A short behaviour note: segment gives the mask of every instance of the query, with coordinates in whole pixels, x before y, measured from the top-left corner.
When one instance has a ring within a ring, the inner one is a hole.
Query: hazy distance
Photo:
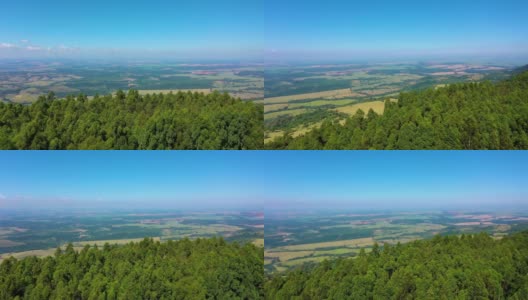
[[[313,0],[307,1],[294,0],[286,3],[276,0],[266,1],[266,60],[274,62],[287,61],[320,61],[359,60],[373,62],[412,60],[462,61],[479,59],[479,63],[499,62],[526,63],[528,56],[528,21],[522,13],[528,9],[528,4],[524,1],[512,0],[500,1],[484,0],[477,4],[473,1],[465,0],[460,1],[450,0],[440,3],[414,0],[394,1],[385,0],[367,1],[354,1],[338,0],[321,2]]]
[[[260,171],[260,162],[256,153],[246,152],[203,152],[191,151],[187,152],[139,151],[87,151],[37,152],[5,152],[0,157],[0,164],[4,170],[11,170],[0,174],[0,210],[41,210],[52,209],[67,210],[92,209],[195,210],[212,210],[216,211],[231,210],[262,210],[262,198],[263,192],[262,179],[264,175]]]
[[[315,210],[339,211],[343,212],[373,210],[393,211],[408,210],[494,209],[513,210],[528,208],[528,189],[526,185],[528,178],[525,171],[528,166],[528,154],[523,152],[454,151],[301,151],[282,153],[271,162],[267,162],[263,173],[267,175],[266,186],[273,190],[266,189],[266,199],[265,208],[266,212],[284,210],[297,212]]]

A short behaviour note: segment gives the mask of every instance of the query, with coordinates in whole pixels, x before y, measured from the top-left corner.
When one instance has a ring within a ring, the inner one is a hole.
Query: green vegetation
[[[264,111],[266,143],[282,135],[287,131],[291,131],[291,137],[297,137],[306,133],[306,128],[320,127],[323,122],[334,120],[321,114],[318,119],[307,121],[295,128],[281,127],[268,127],[267,124],[276,124],[273,120],[284,117],[290,117],[294,119],[306,119],[305,115],[317,110],[337,111],[352,114],[357,110],[354,106],[367,106],[374,105],[373,110],[379,114],[383,112],[383,99],[398,97],[400,92],[421,90],[434,87],[463,82],[477,82],[485,80],[497,81],[507,78],[511,75],[511,67],[473,64],[460,64],[456,63],[438,64],[419,63],[413,64],[341,64],[327,65],[306,65],[270,66],[266,68],[265,76],[265,99],[257,101],[264,103]],[[367,112],[368,108],[362,111]]]
[[[263,298],[264,273],[262,268],[263,256],[262,248],[249,243],[242,245],[235,243],[228,243],[220,238],[172,241],[160,243],[147,238],[138,243],[130,243],[123,246],[106,244],[101,248],[86,245],[81,251],[76,252],[70,243],[65,250],[57,249],[54,256],[42,258],[30,257],[19,260],[12,258],[4,260],[0,266],[0,299],[258,299]]]
[[[138,91],[132,90],[126,94],[119,90],[115,96],[109,95],[101,97],[97,96],[90,100],[84,95],[58,100],[51,92],[47,97],[41,96],[38,101],[30,105],[0,103],[0,149],[227,149],[260,149],[263,144],[263,110],[262,105],[233,98],[225,93],[214,92],[207,95],[200,93],[183,92],[164,94],[140,95]]]
[[[487,212],[423,212],[416,211],[412,212],[398,212],[388,213],[384,212],[356,213],[347,214],[346,212],[334,213],[330,212],[296,213],[295,218],[291,218],[288,213],[266,213],[265,254],[265,261],[264,265],[266,272],[271,273],[279,272],[330,257],[335,258],[356,256],[362,249],[368,252],[375,243],[395,245],[399,243],[408,243],[417,240],[433,238],[436,234],[447,235],[456,235],[486,232],[498,239],[506,235],[528,229],[528,214],[524,212],[507,213]]]
[[[45,256],[50,254],[48,250],[70,243],[75,247],[81,247],[87,244],[95,244],[102,245],[107,242],[120,244],[148,237],[163,241],[174,239],[191,238],[191,239],[221,236],[230,241],[236,241],[242,243],[253,242],[264,237],[263,220],[261,213],[253,212],[237,212],[227,213],[205,212],[189,212],[145,210],[137,211],[118,210],[110,212],[98,211],[88,213],[81,211],[73,211],[57,215],[54,211],[44,212],[33,214],[11,212],[7,214],[0,213],[0,261],[10,256],[21,257],[32,255]]]
[[[491,299],[512,299],[519,300],[528,298],[528,231],[495,240],[484,233],[474,235],[448,236],[436,236],[429,240],[415,241],[404,245],[400,244],[393,246],[386,244],[380,248],[376,243],[368,254],[362,249],[355,259],[326,260],[318,264],[271,276],[265,284],[265,299],[272,299]]]
[[[371,110],[366,113],[360,109],[343,124],[336,120],[323,122],[319,128],[315,128],[303,135],[296,137],[286,134],[265,145],[271,149],[528,149],[528,72],[514,76],[510,79],[494,84],[490,82],[454,84],[441,88],[432,88],[422,91],[401,93],[397,102],[386,100],[383,116]]]

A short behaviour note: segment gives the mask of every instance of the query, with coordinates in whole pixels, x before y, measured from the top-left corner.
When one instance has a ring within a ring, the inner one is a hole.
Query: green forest
[[[140,95],[135,89],[127,92],[119,91],[114,95],[95,96],[92,100],[82,94],[76,97],[70,96],[64,99],[57,99],[53,93],[40,97],[38,101],[30,105],[0,102],[0,149],[173,149],[261,149],[263,144],[263,106],[233,98],[225,93],[214,92],[210,94],[184,92]]]
[[[415,241],[407,244],[374,246],[368,254],[362,249],[355,258],[344,258],[331,261],[326,260],[314,266],[305,266],[289,272],[271,275],[265,283],[265,299],[445,299],[528,299],[528,230],[496,240],[484,233],[473,235],[436,236],[432,239]]]
[[[12,258],[5,259],[0,266],[0,299],[228,299],[258,299],[263,298],[264,275],[263,270],[263,249],[250,244],[227,243],[221,238],[171,241],[161,243],[148,239],[123,246],[105,244],[102,248],[86,246],[81,251],[75,251],[71,243],[64,249],[58,248],[54,256],[42,258],[30,257],[19,260]]]
[[[347,118],[344,124],[336,119],[324,121],[320,128],[316,128],[302,136],[294,138],[287,132],[265,146],[270,149],[528,149],[528,71],[514,76],[507,80],[496,83],[488,82],[451,84],[443,88],[431,88],[423,91],[401,92],[397,102],[386,101],[383,115],[379,115],[370,109],[367,113],[359,109],[354,116]]]

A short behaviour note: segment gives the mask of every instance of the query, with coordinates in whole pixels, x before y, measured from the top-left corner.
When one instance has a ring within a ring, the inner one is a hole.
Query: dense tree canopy
[[[227,243],[221,238],[172,241],[161,243],[148,238],[138,243],[132,243],[122,246],[106,244],[103,248],[86,246],[80,251],[76,252],[70,243],[65,250],[58,249],[54,256],[42,258],[28,257],[21,260],[10,258],[4,260],[0,266],[0,299],[228,299],[259,299],[263,297],[264,276],[263,271],[263,249],[250,244]]]
[[[360,110],[353,116],[348,118],[343,125],[338,121],[325,121],[320,128],[314,129],[302,136],[294,138],[287,134],[266,146],[272,149],[528,149],[528,71],[505,81],[494,84],[489,82],[453,84],[446,87],[415,92],[401,93],[397,103],[386,101],[384,115],[379,115],[371,110],[367,113]]]
[[[38,101],[30,105],[0,103],[0,149],[260,149],[263,143],[263,109],[261,105],[232,98],[227,94],[216,92],[206,95],[202,93],[181,92],[165,94],[140,95],[138,91],[132,90],[126,94],[120,90],[114,96],[109,95],[88,100],[86,96],[70,97],[59,100],[51,93],[47,96],[41,96]]]
[[[348,258],[331,261],[325,261],[312,268],[302,268],[282,274],[272,276],[265,284],[265,294],[267,299],[444,299],[528,299],[528,232],[522,232],[496,241],[484,233],[475,235],[449,236],[437,236],[433,239],[417,241],[407,244],[376,246],[367,254],[362,250],[356,258]]]

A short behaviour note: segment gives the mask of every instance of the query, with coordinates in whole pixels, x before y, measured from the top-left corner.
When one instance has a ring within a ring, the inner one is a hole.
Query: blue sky
[[[528,2],[520,0],[484,0],[480,1],[460,0],[431,1],[413,0],[380,0],[358,1],[336,0],[325,1],[309,0],[293,0],[289,1],[269,0],[266,4],[266,52],[268,57],[285,58],[337,59],[341,58],[356,59],[364,57],[369,58],[420,57],[470,57],[476,55],[485,56],[524,55],[528,54],[528,19],[525,14],[528,9]]]
[[[515,209],[519,207],[528,208],[528,173],[528,152],[491,151],[323,151],[283,152],[276,154],[272,162],[266,163],[263,171],[269,179],[266,183],[272,190],[265,195],[271,196],[265,206],[265,210],[291,209],[295,210],[316,209],[389,209],[449,209],[464,208],[477,209],[495,207]]]
[[[528,206],[528,152],[498,151],[268,151],[215,152],[201,151],[184,152],[180,151],[160,152],[88,151],[22,151],[0,153],[0,164],[5,172],[0,172],[0,208],[33,208],[93,206],[97,207],[209,209],[245,208],[290,209],[332,208],[337,209],[417,209],[440,208],[445,209],[468,208],[478,209],[488,207],[515,208]]]
[[[0,208],[22,208],[93,207],[140,208],[207,209],[262,209],[262,183],[258,156],[252,152],[237,152],[175,151],[171,152],[127,151],[40,151],[26,152],[0,152],[0,164],[4,172],[0,172]]]
[[[263,45],[263,0],[246,1],[238,0],[215,1],[211,0],[177,1],[91,0],[93,1],[39,0],[22,0],[20,1],[3,1],[0,13],[0,44],[5,56],[9,45],[13,46],[10,52],[42,54],[48,52],[65,55],[71,53],[90,55],[108,55],[113,50],[126,55],[137,56],[158,55],[181,57],[191,56],[213,58],[242,58],[260,56]]]
[[[478,2],[467,0],[424,1],[418,0],[380,0],[360,1],[338,0],[323,1],[313,0],[235,0],[215,1],[211,0],[179,1],[158,0],[148,1],[111,1],[22,0],[18,1],[3,1],[0,13],[0,57],[85,57],[214,59],[327,60],[341,60],[370,59],[381,60],[433,58],[463,59],[476,58],[505,59],[525,61],[528,57],[528,19],[524,16],[528,8],[528,2],[523,0],[483,0]]]

